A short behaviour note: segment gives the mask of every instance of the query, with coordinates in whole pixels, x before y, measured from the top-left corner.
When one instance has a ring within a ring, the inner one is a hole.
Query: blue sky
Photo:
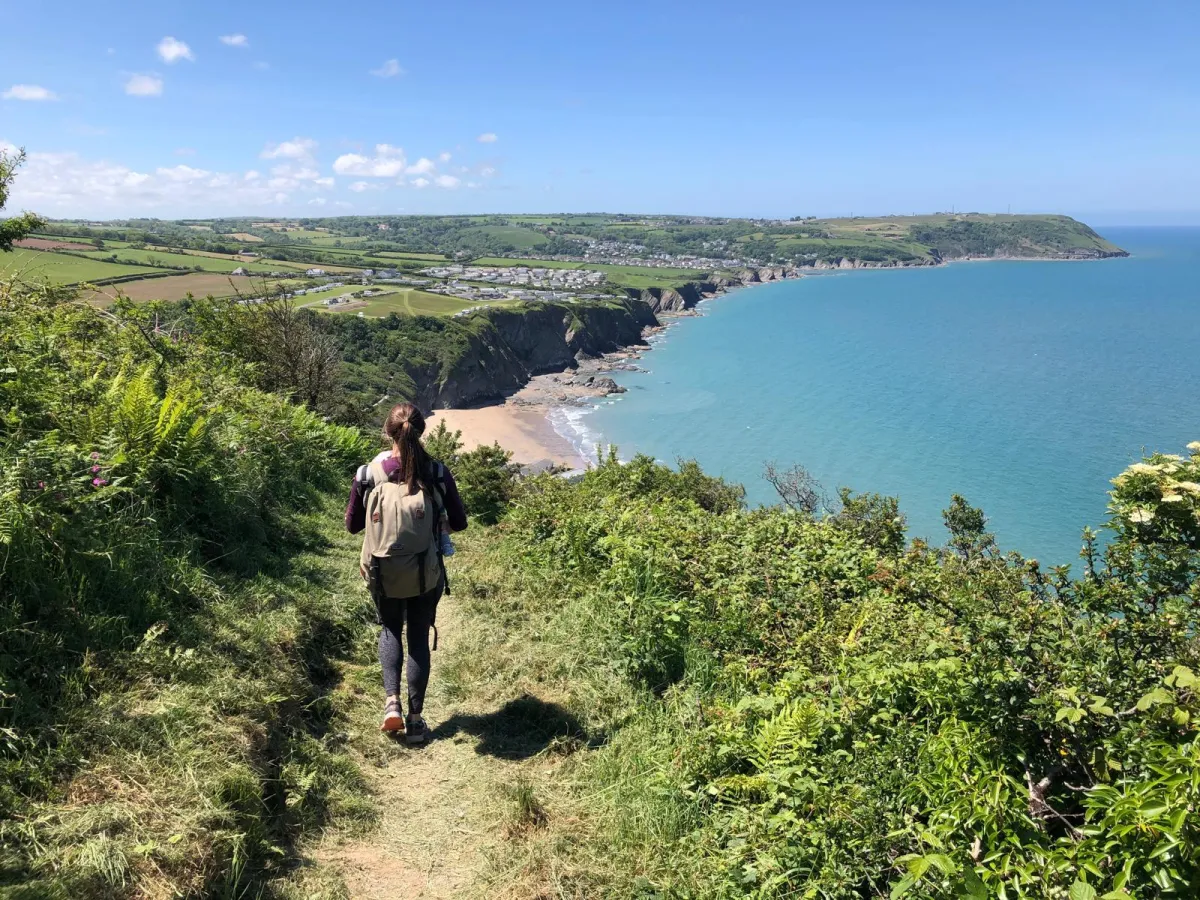
[[[604,3],[439,3],[125,2],[115,5],[64,1],[5,5],[0,33],[0,142],[31,153],[11,203],[56,216],[73,216],[611,211],[767,216],[901,213],[947,209],[1068,212],[1097,224],[1200,223],[1200,3],[1026,2],[827,3],[648,0]]]

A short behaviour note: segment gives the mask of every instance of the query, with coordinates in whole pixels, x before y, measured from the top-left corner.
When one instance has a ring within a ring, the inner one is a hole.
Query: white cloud
[[[376,144],[374,158],[355,153],[340,155],[334,162],[333,169],[336,174],[374,177],[394,177],[405,171],[406,161],[402,148],[386,144]]]
[[[170,36],[166,36],[158,43],[156,50],[159,56],[165,63],[172,64],[182,59],[194,61],[195,57],[187,44]]]
[[[429,175],[435,172],[436,168],[434,163],[428,158],[422,157],[415,163],[409,166],[405,170],[406,174],[413,175]]]
[[[244,34],[238,33],[220,36],[219,40],[224,44],[228,46],[240,48],[245,48],[249,46],[247,37]]]
[[[252,181],[257,180],[261,177],[259,172],[255,170],[248,170],[243,177],[245,181]]]
[[[389,59],[382,64],[379,68],[371,70],[371,74],[383,78],[390,78],[405,74],[404,70],[400,65],[397,59]]]
[[[133,74],[127,80],[124,87],[125,93],[132,96],[151,97],[162,95],[164,86],[161,78],[155,75],[145,74]]]
[[[481,134],[477,137],[477,141],[481,143],[494,143],[498,140],[498,136],[494,133],[489,132]]]
[[[309,205],[313,205],[322,206],[326,204],[326,199],[322,197],[318,197],[308,200]]]
[[[496,168],[489,166],[484,166],[480,171],[480,175],[484,177],[493,177],[496,173]]]
[[[448,163],[452,158],[450,152],[442,152],[438,157],[440,162],[444,163]]]
[[[4,99],[10,99],[39,102],[44,101],[54,101],[59,99],[55,93],[46,88],[39,85],[21,84],[15,84],[0,95]]]
[[[345,201],[334,201],[333,205],[340,208],[353,208],[353,204],[349,202]]]
[[[260,154],[260,158],[267,159],[293,159],[311,164],[313,160],[313,152],[319,144],[311,138],[297,137],[289,141],[285,141],[277,144],[268,144]]]
[[[175,156],[190,156],[195,155],[196,151],[192,148],[186,147],[180,147],[174,150]]]
[[[333,187],[335,184],[335,179],[331,177],[319,177],[312,180],[314,184],[321,187]]]
[[[184,165],[164,166],[142,172],[120,163],[85,158],[75,153],[33,152],[14,184],[10,208],[35,210],[49,216],[103,218],[145,215],[172,218],[187,216],[238,215],[271,205],[289,203],[290,193],[268,185],[263,179],[236,172],[212,172]],[[321,189],[312,182],[304,182],[298,190],[314,195]]]
[[[423,177],[418,178],[414,179],[410,182],[414,187],[421,188],[427,187],[431,182],[427,179]]]
[[[451,175],[439,175],[434,180],[437,186],[448,189],[454,189],[458,187],[460,183],[460,179]]]
[[[208,171],[194,168],[181,164],[170,168],[161,167],[156,170],[156,175],[169,181],[176,182],[192,182],[207,178],[213,174]]]
[[[352,183],[348,186],[350,190],[356,193],[362,193],[368,191],[377,191],[386,190],[386,185],[364,181],[357,181]]]

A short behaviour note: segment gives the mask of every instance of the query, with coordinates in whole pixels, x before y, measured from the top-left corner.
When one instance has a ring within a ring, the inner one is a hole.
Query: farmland
[[[16,242],[15,246],[28,249],[39,250],[54,250],[59,249],[85,251],[89,251],[94,249],[93,245],[74,242],[34,237],[30,237]]]
[[[284,285],[288,282],[277,282],[259,278],[233,277],[226,274],[208,273],[193,273],[132,281],[99,289],[88,297],[92,301],[104,303],[115,299],[118,294],[138,302],[157,300],[174,301],[184,299],[190,294],[196,297],[212,296],[223,297],[239,294],[251,296],[265,292],[273,284]]]
[[[163,271],[144,266],[115,264],[66,254],[27,249],[16,249],[10,254],[6,254],[0,261],[0,274],[19,277],[25,280],[44,280],[53,284],[90,283],[125,276],[143,274],[153,274]]]
[[[272,265],[259,262],[245,262],[234,256],[205,255],[160,249],[149,250],[145,249],[138,250],[126,248],[114,250],[91,250],[85,254],[88,258],[106,262],[113,254],[121,261],[131,261],[151,266],[170,268],[198,268],[206,272],[229,274],[236,268],[241,267],[247,268],[251,273],[267,274],[278,269]]]

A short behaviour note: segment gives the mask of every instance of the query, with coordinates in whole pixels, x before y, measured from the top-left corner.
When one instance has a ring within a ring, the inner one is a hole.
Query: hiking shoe
[[[381,725],[381,731],[386,732],[405,732],[405,723],[398,700],[388,700],[385,705],[385,709],[383,721]]]
[[[420,715],[412,715],[410,714],[407,719],[406,726],[406,743],[410,745],[424,744],[428,738],[428,731],[426,723]]]

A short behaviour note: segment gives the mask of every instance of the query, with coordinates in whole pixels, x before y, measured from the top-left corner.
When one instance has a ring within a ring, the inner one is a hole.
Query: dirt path
[[[360,836],[331,835],[313,854],[320,867],[338,872],[354,900],[522,896],[514,884],[501,891],[488,883],[489,857],[521,827],[524,810],[514,797],[513,785],[547,778],[558,762],[542,753],[579,729],[571,717],[558,706],[528,694],[478,705],[451,699],[455,648],[465,624],[453,596],[442,600],[438,615],[441,649],[433,654],[431,683],[425,711],[432,740],[423,748],[409,748],[376,732],[381,701],[376,667],[363,667],[347,674],[346,689],[355,693],[355,708],[363,711],[354,721],[359,760],[373,792],[380,818],[377,827]]]
[[[486,864],[485,851],[503,837],[495,826],[495,809],[488,813],[494,783],[511,764],[477,752],[478,741],[452,724],[468,712],[460,704],[447,703],[439,669],[461,626],[452,598],[445,598],[438,613],[442,649],[433,654],[431,684],[425,712],[432,734],[428,746],[412,749],[388,738],[365,734],[365,742],[378,744],[362,756],[361,764],[375,796],[380,818],[377,828],[364,836],[329,840],[316,853],[318,860],[341,873],[353,898],[444,898],[462,896]],[[370,712],[356,718],[356,727],[371,729],[377,713],[370,692],[356,688],[376,673],[361,671],[352,681],[359,705]]]

